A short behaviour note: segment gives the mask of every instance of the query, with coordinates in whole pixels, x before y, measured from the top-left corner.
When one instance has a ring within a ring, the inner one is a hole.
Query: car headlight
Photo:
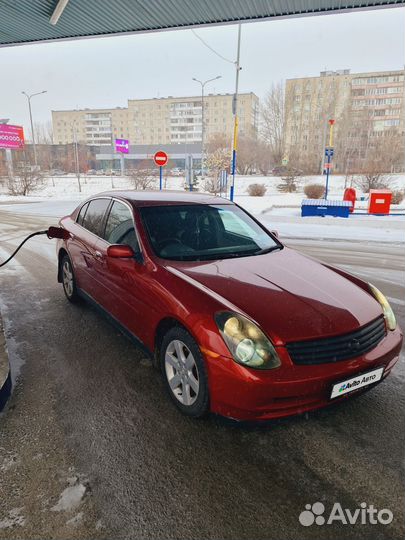
[[[396,320],[395,315],[387,299],[383,293],[378,289],[370,283],[368,283],[370,290],[375,298],[379,303],[381,305],[387,326],[389,330],[395,330],[396,326]]]
[[[215,315],[216,323],[224,340],[230,351],[235,361],[242,365],[258,369],[271,369],[279,367],[281,363],[276,351],[270,341],[258,326],[244,316],[230,312],[220,312]]]

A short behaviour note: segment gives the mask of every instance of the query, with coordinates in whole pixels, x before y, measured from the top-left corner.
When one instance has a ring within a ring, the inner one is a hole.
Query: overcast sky
[[[50,110],[126,106],[128,98],[144,98],[194,95],[200,93],[200,88],[191,78],[206,79],[222,74],[222,79],[206,87],[208,92],[233,92],[235,72],[233,64],[222,60],[201,43],[190,30],[180,30],[121,37],[113,37],[13,47],[0,49],[0,118],[10,118],[10,123],[25,125],[27,134],[29,122],[26,98],[21,94],[22,90],[32,93],[47,89],[47,94],[32,99],[34,121],[45,122],[51,118]],[[354,72],[402,69],[405,61],[405,8],[388,9],[244,24],[242,30],[240,91],[254,91],[261,98],[272,83],[289,78],[319,75],[319,71],[326,69],[334,70],[347,68]],[[233,61],[236,53],[237,26],[228,26],[196,29],[197,34],[225,57]]]

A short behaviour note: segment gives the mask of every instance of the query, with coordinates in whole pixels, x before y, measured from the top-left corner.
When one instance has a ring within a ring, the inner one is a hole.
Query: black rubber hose
[[[48,230],[44,231],[42,231],[33,233],[31,234],[27,237],[24,240],[17,248],[7,260],[0,264],[0,268],[7,264],[18,252],[25,243],[31,238],[38,235],[48,234]]]

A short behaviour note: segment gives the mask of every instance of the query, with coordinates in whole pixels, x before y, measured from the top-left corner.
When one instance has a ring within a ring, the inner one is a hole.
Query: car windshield
[[[257,255],[269,252],[276,249],[281,249],[282,245],[274,239],[246,213],[238,207],[233,205],[216,205],[197,204],[191,205],[154,206],[141,208],[141,216],[155,254],[163,259],[195,261]]]

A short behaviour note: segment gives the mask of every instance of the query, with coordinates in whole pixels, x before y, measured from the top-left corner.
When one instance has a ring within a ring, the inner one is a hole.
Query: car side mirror
[[[272,233],[275,237],[279,238],[279,232],[276,230],[271,230],[271,235]]]
[[[111,258],[133,258],[135,254],[134,251],[131,246],[127,245],[123,245],[117,244],[116,245],[112,245],[107,248],[107,256]]]

